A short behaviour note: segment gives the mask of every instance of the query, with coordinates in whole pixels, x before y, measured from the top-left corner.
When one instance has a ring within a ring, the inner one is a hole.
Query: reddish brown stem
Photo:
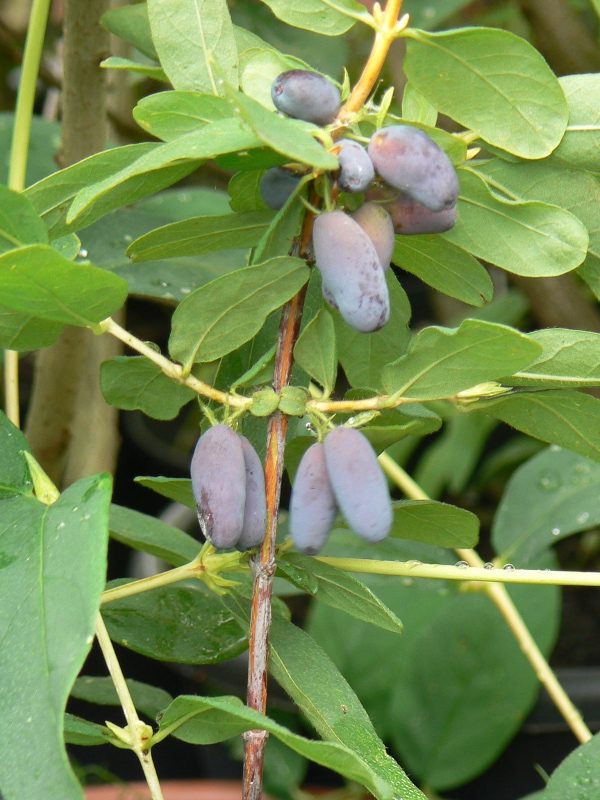
[[[271,619],[271,599],[273,579],[276,567],[275,556],[275,545],[277,529],[277,517],[284,464],[284,453],[287,428],[287,417],[278,411],[270,418],[268,426],[265,471],[267,522],[265,539],[259,556],[253,565],[255,574],[250,627],[247,696],[247,705],[262,713],[266,711],[267,695],[268,637]],[[299,330],[305,294],[304,288],[284,307],[279,329],[273,386],[277,393],[288,384],[293,362],[293,349]],[[265,746],[268,736],[267,732],[255,730],[245,733],[245,755],[243,785],[243,800],[259,800],[262,796],[262,776]],[[306,214],[298,250],[299,255],[304,256],[312,230],[312,214]]]

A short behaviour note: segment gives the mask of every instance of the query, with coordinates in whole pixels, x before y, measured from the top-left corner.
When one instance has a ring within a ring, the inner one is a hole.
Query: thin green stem
[[[164,357],[150,346],[127,331],[111,318],[107,318],[98,324],[99,330],[110,334],[124,343],[132,349],[138,352],[160,367],[164,374],[181,384],[186,386],[198,394],[225,405],[236,408],[248,408],[252,403],[252,399],[238,395],[229,394],[216,389],[210,385],[190,375],[185,375],[181,366]]]
[[[130,582],[123,585],[106,590],[101,594],[101,601],[102,605],[179,582],[196,577],[199,569],[197,562],[194,561],[189,563],[158,574]]]
[[[43,47],[50,4],[51,0],[33,0],[25,45],[15,112],[8,173],[8,187],[20,193],[25,187],[26,171],[36,84]],[[16,426],[20,426],[19,399],[19,369],[18,352],[6,350],[4,360],[4,376],[5,408],[7,416]]]
[[[135,706],[107,630],[100,614],[98,614],[96,626],[96,636],[101,649],[115,688],[127,722],[127,728],[124,734],[129,745],[139,759],[153,800],[163,800],[163,795],[151,755],[150,749],[152,738],[152,728],[141,721],[138,716]],[[113,732],[117,732],[113,726]]]
[[[483,589],[488,595],[504,619],[523,653],[530,663],[539,681],[545,688],[558,710],[570,727],[579,742],[583,743],[592,738],[591,732],[585,723],[580,713],[560,684],[546,659],[531,634],[505,587],[496,581],[483,584]],[[406,495],[412,499],[425,500],[430,499],[421,487],[387,454],[383,453],[378,458],[384,470]],[[455,550],[458,557],[470,567],[469,576],[480,571],[485,572],[484,563],[475,550],[459,548]]]
[[[591,573],[575,571],[537,570],[508,568],[464,566],[457,566],[441,564],[431,564],[414,561],[403,562],[353,558],[319,557],[318,560],[340,569],[350,572],[442,580],[521,584],[577,586],[600,586],[600,573]]]

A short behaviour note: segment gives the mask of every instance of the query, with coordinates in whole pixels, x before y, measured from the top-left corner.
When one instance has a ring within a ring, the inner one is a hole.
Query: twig
[[[255,565],[255,573],[250,624],[247,705],[262,713],[266,712],[267,688],[268,638],[271,616],[270,605],[275,564],[275,543],[277,528],[277,514],[284,463],[285,436],[287,429],[287,418],[279,412],[269,418],[265,471],[267,506],[267,523],[265,537],[259,559]],[[361,108],[376,82],[393,38],[391,31],[395,29],[402,0],[388,0],[381,28],[377,33],[366,67],[344,106],[338,114],[338,119],[343,122],[343,117]],[[273,383],[274,392],[279,392],[288,383],[293,360],[293,349],[299,330],[306,287],[304,287],[284,308],[280,325]],[[262,774],[267,733],[259,729],[244,733],[245,751],[242,800],[259,800],[262,796]],[[305,217],[299,244],[294,254],[305,257],[312,232],[313,216],[309,210]]]
[[[271,618],[270,604],[275,567],[275,544],[277,529],[277,516],[284,463],[285,438],[287,429],[287,417],[279,411],[269,418],[267,438],[267,451],[265,465],[265,476],[267,507],[267,520],[265,537],[258,560],[253,565],[255,572],[250,625],[247,705],[265,714],[267,699],[268,636]],[[293,348],[298,335],[305,292],[305,287],[285,306],[280,324],[274,374],[273,388],[277,393],[288,383],[293,359]],[[245,753],[242,798],[246,800],[259,800],[262,796],[262,776],[265,746],[268,734],[262,730],[251,730],[244,733]],[[307,214],[304,222],[299,254],[303,255],[312,230],[312,215]]]
[[[96,625],[96,636],[112,679],[127,722],[127,727],[124,731],[113,725],[108,726],[116,736],[129,745],[139,759],[147,783],[151,793],[152,800],[163,800],[163,796],[156,771],[154,766],[150,748],[152,735],[152,728],[141,721],[139,718],[113,646],[101,616],[99,613]]]
[[[188,387],[198,394],[231,407],[246,408],[251,404],[252,399],[223,392],[200,380],[191,375],[184,375],[182,367],[163,356],[151,347],[127,331],[111,318],[108,318],[99,323],[100,330],[110,334],[124,343],[132,349],[138,352],[160,367],[163,373],[179,383]]]
[[[432,564],[415,561],[407,562],[352,558],[317,556],[318,560],[345,571],[358,573],[441,580],[449,580],[467,582],[471,581],[488,583],[540,585],[587,586],[600,587],[600,572],[591,572],[549,570],[517,569],[509,565],[502,567],[469,565],[455,566],[443,564]],[[461,553],[473,551],[460,550]]]
[[[592,738],[592,734],[574,705],[558,681],[553,671],[537,645],[505,587],[496,583],[491,583],[483,588],[504,618],[523,653],[529,661],[536,675],[578,740],[582,743]],[[384,470],[406,495],[414,499],[429,499],[427,495],[401,467],[387,454],[383,453],[378,458]],[[460,548],[455,550],[458,557],[474,569],[485,571],[484,563],[474,550]]]

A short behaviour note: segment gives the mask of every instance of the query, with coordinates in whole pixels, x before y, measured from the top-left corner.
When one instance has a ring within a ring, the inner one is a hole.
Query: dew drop
[[[505,570],[510,571],[515,569],[514,565],[510,563],[508,563],[503,566],[504,571]]]
[[[463,560],[459,561],[455,564],[455,567],[462,568],[468,568],[468,566],[469,566],[467,562]]]
[[[128,234],[125,234],[124,236],[124,240],[127,242],[131,242],[133,238],[132,235]]]
[[[72,512],[74,512],[78,511],[79,507],[77,506],[73,506],[71,509]]]
[[[552,471],[547,471],[540,473],[539,477],[538,482],[541,488],[545,491],[555,491],[560,485],[560,479],[557,473]]]
[[[57,528],[59,530],[64,529],[66,524],[64,521],[60,521],[62,522],[58,523]]]
[[[486,569],[492,569],[494,568],[494,564],[491,562],[485,562],[483,566],[485,570]]]
[[[192,290],[188,287],[183,287],[180,289],[181,293],[181,294],[186,295],[190,293],[191,291]]]
[[[313,424],[309,421],[308,420],[305,424],[305,426],[306,430],[310,432],[314,431],[314,428]]]
[[[356,424],[355,423],[355,417],[351,416],[347,421],[347,424],[350,425]]]
[[[89,521],[87,520],[91,519],[91,514],[88,513],[83,516],[82,521]]]
[[[590,516],[589,512],[582,512],[577,516],[576,520],[577,524],[584,524],[588,521]]]
[[[88,256],[88,252],[87,249],[83,248],[81,248],[79,252],[79,256],[82,258],[86,258]]]
[[[551,532],[553,536],[557,536],[560,535],[561,531],[560,528],[556,527],[554,527]]]

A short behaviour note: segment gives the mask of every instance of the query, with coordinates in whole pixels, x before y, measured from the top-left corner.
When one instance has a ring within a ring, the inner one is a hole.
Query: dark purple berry
[[[316,442],[306,450],[297,469],[291,495],[289,517],[289,529],[296,548],[302,552],[313,555],[320,551],[326,541],[337,512],[336,503],[329,480],[325,462],[324,448],[322,444]]]
[[[324,449],[327,472],[339,508],[352,530],[367,541],[376,542],[384,538],[390,531],[393,519],[392,507],[386,479],[380,466],[375,452],[366,437],[355,429],[340,427],[326,436],[324,443]]]
[[[375,174],[373,164],[365,148],[356,141],[349,139],[342,139],[336,143],[340,149],[337,155],[340,166],[338,180],[339,187],[347,192],[354,193],[364,192],[374,179]]]
[[[199,438],[192,457],[191,468],[192,487],[197,506],[198,518],[204,536],[217,548],[231,548],[237,544],[243,529],[246,497],[246,469],[242,445],[239,436],[226,425],[218,425],[211,428]]]
[[[329,124],[335,119],[341,104],[340,94],[336,86],[321,74],[302,70],[291,70],[278,75],[273,84],[271,90],[272,100],[277,110],[291,117],[313,123],[321,126]]]
[[[297,187],[300,177],[286,169],[279,167],[273,167],[265,172],[260,181],[259,187],[261,195],[266,205],[273,210],[278,210],[284,206],[289,197]]]
[[[316,264],[322,274],[323,282],[343,318],[356,330],[363,332],[379,330],[389,319],[389,295],[384,272],[376,249],[370,238],[356,221],[342,211],[331,211],[317,216],[313,230],[313,244]]]
[[[433,211],[441,211],[455,205],[459,189],[458,178],[451,162],[445,153],[427,134],[415,127],[404,125],[385,127],[373,134],[368,147],[369,154],[377,172],[390,186],[400,190],[422,205]]]
[[[394,228],[391,216],[382,205],[371,202],[365,202],[357,211],[352,214],[352,218],[356,221],[367,234],[373,243],[379,257],[380,262],[384,270],[389,268],[395,244]]]

